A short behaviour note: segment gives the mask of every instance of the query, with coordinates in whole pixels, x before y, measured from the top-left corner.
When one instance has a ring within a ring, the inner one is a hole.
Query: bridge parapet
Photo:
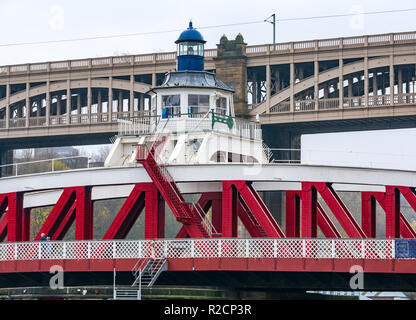
[[[65,241],[8,243],[0,244],[0,261],[25,260],[57,260],[74,259],[78,260],[97,259],[131,259],[154,258],[158,259],[183,258],[297,258],[342,259],[395,259],[396,240],[392,239],[384,240],[366,239],[262,239],[201,239],[155,240],[129,240]]]

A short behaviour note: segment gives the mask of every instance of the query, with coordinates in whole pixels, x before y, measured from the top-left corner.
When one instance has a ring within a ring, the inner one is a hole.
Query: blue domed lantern
[[[200,32],[193,28],[191,21],[187,30],[183,31],[179,37],[175,42],[177,45],[177,71],[204,71],[204,43],[206,42],[203,38]]]

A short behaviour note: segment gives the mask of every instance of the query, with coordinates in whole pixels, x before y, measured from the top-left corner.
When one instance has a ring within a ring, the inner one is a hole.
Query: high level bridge
[[[254,120],[258,114],[260,123],[274,125],[264,127],[267,140],[269,131],[279,130],[280,141],[267,141],[276,147],[297,148],[296,138],[301,132],[372,128],[407,127],[414,125],[416,42],[416,32],[397,33],[250,46],[246,45],[240,35],[234,40],[221,38],[218,48],[205,50],[205,69],[216,72],[218,78],[236,89],[234,99],[237,114],[246,114]],[[146,93],[151,87],[161,83],[166,72],[176,68],[176,52],[160,53],[35,63],[0,67],[0,137],[3,150],[21,147],[23,143],[33,146],[48,146],[69,144],[68,140],[77,139],[87,144],[105,142],[110,135],[117,131],[116,122],[118,118],[147,115],[151,101]]]

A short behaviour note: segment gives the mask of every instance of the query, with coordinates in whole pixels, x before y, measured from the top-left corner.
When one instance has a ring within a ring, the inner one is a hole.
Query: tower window
[[[180,116],[180,95],[163,95],[162,98],[162,118],[175,117],[176,115],[176,117]]]
[[[209,95],[195,95],[192,94],[188,95],[188,112],[191,114],[190,117],[195,117],[199,116],[196,114],[200,114],[202,116],[208,112],[209,110]]]
[[[223,115],[227,115],[227,98],[223,97],[218,97],[216,101],[216,113],[222,114]]]
[[[178,54],[179,56],[186,55],[194,55],[203,56],[204,54],[204,47],[203,43],[197,42],[183,42],[178,45]]]

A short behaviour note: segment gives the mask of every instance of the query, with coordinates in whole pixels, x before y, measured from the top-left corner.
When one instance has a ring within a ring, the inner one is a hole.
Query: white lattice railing
[[[41,242],[0,243],[0,261],[21,260],[64,259],[106,259],[173,258],[325,258],[348,259],[395,259],[395,240],[327,239],[182,239],[173,240],[132,240]]]

